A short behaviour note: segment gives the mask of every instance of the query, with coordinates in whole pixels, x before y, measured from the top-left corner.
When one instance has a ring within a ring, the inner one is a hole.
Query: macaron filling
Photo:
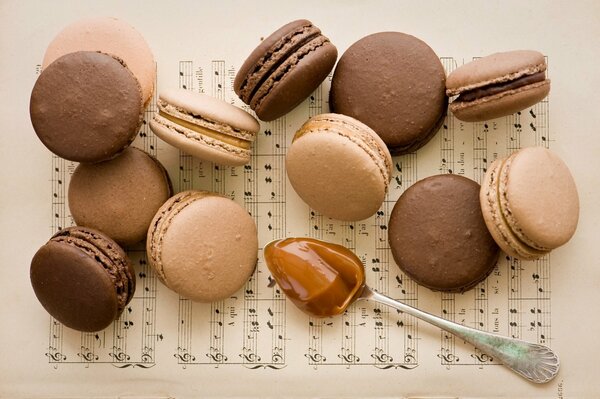
[[[545,80],[545,71],[542,71],[522,76],[514,80],[510,80],[501,82],[493,83],[462,92],[454,102],[471,102],[486,97],[495,95],[504,92],[517,89],[529,85],[541,82]]]
[[[177,125],[179,125],[194,132],[213,139],[245,150],[249,150],[251,146],[251,141],[245,140],[222,133],[216,130],[213,130],[169,114],[159,109],[159,115]],[[193,118],[199,120],[205,121],[207,120],[193,114]],[[219,127],[225,127],[225,125],[219,125]],[[214,121],[213,124],[217,125]]]

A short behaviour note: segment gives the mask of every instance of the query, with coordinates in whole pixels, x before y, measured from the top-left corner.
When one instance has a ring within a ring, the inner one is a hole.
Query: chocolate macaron
[[[70,227],[57,232],[49,241],[38,250],[31,262],[30,277],[35,294],[42,305],[53,317],[68,327],[81,331],[92,332],[104,329],[117,319],[131,300],[135,290],[135,274],[130,261],[125,253],[117,243],[99,231],[81,227]]]
[[[332,112],[348,115],[363,122],[374,130],[384,141],[393,155],[405,154],[416,150],[426,144],[435,134],[441,126],[446,113],[448,100],[445,94],[445,71],[437,55],[426,43],[416,37],[398,32],[382,32],[366,36],[349,47],[340,59],[333,75],[330,97],[330,104]]]
[[[578,223],[579,211],[579,201],[576,185],[566,164],[554,152],[542,147],[526,147],[505,158],[500,158],[494,161],[486,173],[481,189],[480,198],[484,219],[492,235],[500,247],[509,255],[523,259],[537,259],[569,241],[575,232]]]
[[[121,60],[106,54],[95,52],[81,51],[62,56],[45,68],[38,78],[32,90],[30,102],[30,115],[34,130],[44,145],[56,155],[69,160],[79,162],[98,162],[110,159],[127,147],[134,139],[143,117],[143,102],[141,88],[136,78]]]
[[[155,114],[149,125],[155,134],[168,143],[183,151],[200,159],[226,165],[242,165],[250,162],[251,146],[260,127],[258,121],[251,115],[240,108],[219,99],[203,94],[181,89],[161,91],[158,102],[159,113]]]
[[[90,227],[101,231],[122,245],[132,245],[146,238],[147,231],[156,212],[172,194],[171,182],[165,169],[159,161],[140,149],[130,147],[114,158],[108,161],[91,164],[79,164],[72,175],[68,190],[68,202],[72,217],[77,225]]]
[[[388,149],[376,133],[366,125],[348,116],[336,114],[322,114],[309,119],[296,133],[286,156],[286,172],[292,186],[297,193],[309,206],[326,216],[345,221],[362,220],[374,214],[380,207],[384,199],[391,177],[392,160]]]
[[[208,302],[224,299],[232,295],[245,284],[255,269],[258,255],[258,244],[257,229],[253,219],[246,210],[230,199],[217,194],[204,191],[184,191],[172,197],[160,208],[152,222],[148,234],[146,246],[149,262],[162,282],[169,288],[184,297],[195,301]]]
[[[312,93],[326,77],[332,69],[337,59],[337,49],[321,31],[308,20],[296,20],[283,26],[262,41],[258,47],[250,54],[237,73],[234,83],[234,89],[243,102],[249,105],[256,113],[259,119],[266,121],[271,121],[289,112]]]
[[[494,269],[500,250],[486,227],[479,202],[480,185],[466,177],[450,174],[432,176],[418,181],[402,194],[393,208],[388,225],[388,239],[394,260],[401,270],[418,283],[433,290],[452,292],[462,292],[471,288],[483,280]]]
[[[533,105],[540,101],[547,96],[550,90],[550,80],[546,78],[546,71],[547,67],[545,57],[537,51],[525,50],[512,51],[497,53],[472,61],[458,68],[449,75],[446,84],[448,96],[458,96],[450,105],[450,109],[458,119],[469,122],[482,121],[509,115]]]

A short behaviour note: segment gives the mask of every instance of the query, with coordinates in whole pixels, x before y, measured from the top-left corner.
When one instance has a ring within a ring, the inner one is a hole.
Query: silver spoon
[[[273,271],[281,265],[274,265],[275,261],[268,259],[266,253],[279,243],[288,240],[302,240],[337,250],[346,251],[340,259],[346,262],[356,259],[360,265],[360,274],[357,278],[357,288],[353,297],[346,301],[337,313],[341,313],[347,306],[358,300],[370,300],[384,304],[429,323],[451,333],[469,343],[496,359],[515,372],[530,381],[537,383],[546,383],[557,375],[559,368],[559,358],[551,349],[546,346],[487,332],[464,326],[460,324],[446,320],[405,304],[375,291],[364,283],[364,268],[358,258],[347,248],[315,239],[299,238],[272,241],[265,246],[265,260],[276,281],[292,301],[304,311],[311,314],[310,310],[303,308],[290,296],[290,292],[286,291],[286,280]],[[311,271],[309,265],[301,265],[306,268],[302,272],[303,276]],[[330,274],[332,269],[335,273],[336,264],[328,264],[331,268],[326,271]],[[309,252],[305,247],[295,255],[302,255]],[[320,257],[319,264],[324,265]],[[332,252],[326,254],[331,257]]]

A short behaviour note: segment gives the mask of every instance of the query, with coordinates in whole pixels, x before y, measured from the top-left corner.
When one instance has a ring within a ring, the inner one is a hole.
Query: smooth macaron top
[[[539,52],[530,50],[517,50],[513,51],[495,53],[488,56],[477,59],[458,68],[449,75],[446,81],[446,89],[449,96],[457,95],[465,91],[492,84],[514,80],[526,75],[530,75],[546,70],[546,62],[543,54]]]
[[[441,125],[447,109],[447,98],[445,94],[445,71],[437,55],[425,42],[413,36],[398,32],[380,32],[365,37],[350,46],[340,59],[334,72],[330,94],[330,104],[333,112],[349,115],[369,126],[380,136],[394,155],[411,152],[426,144],[437,131]]]
[[[396,264],[410,277],[418,283],[434,290],[457,292],[461,292],[471,288],[485,278],[494,267],[499,254],[499,248],[490,234],[484,221],[479,201],[480,185],[465,177],[452,174],[432,176],[418,181],[407,189],[397,201],[392,211],[388,225],[388,240]]]
[[[143,102],[147,103],[152,96],[156,74],[156,66],[152,52],[142,35],[130,25],[118,19],[111,17],[95,17],[78,20],[69,25],[59,32],[49,45],[44,56],[42,67],[45,68],[57,59],[66,54],[79,51],[98,51],[113,55],[123,60],[127,66],[138,80],[142,91]]]
[[[132,298],[135,291],[135,274],[131,263],[123,250],[111,239],[99,231],[81,227],[71,227],[59,231],[43,246],[38,250],[31,262],[30,275],[32,286],[39,301],[50,314],[62,323],[71,328],[82,331],[98,331],[103,329],[118,317]]]
[[[121,61],[109,55],[90,51],[79,51],[61,57],[48,66],[39,76],[32,90],[30,102],[30,116],[35,132],[47,148],[60,157],[76,162],[97,162],[110,159],[123,150],[132,142],[142,121],[143,111],[142,95],[138,81]]]
[[[297,131],[286,156],[286,172],[291,184],[300,197],[311,207],[324,215],[341,220],[361,220],[373,215],[382,204],[391,176],[391,156],[382,140],[368,126],[348,116],[336,114],[321,114],[310,119]]]
[[[174,196],[165,203],[157,213],[148,232],[147,247],[150,263],[163,283],[178,294],[195,301],[208,302],[224,299],[233,294],[243,286],[253,272],[257,261],[258,243],[257,230],[254,221],[243,208],[233,201],[217,194],[201,191],[184,191]]]
[[[165,169],[159,161],[140,149],[129,147],[116,157],[108,161],[92,164],[79,164],[72,175],[68,190],[68,202],[72,217],[77,225],[90,227],[103,232],[122,245],[132,245],[146,238],[148,228],[155,214],[162,205],[172,194],[171,182]]]
[[[252,52],[245,61],[236,75],[234,82],[234,89],[240,98],[254,110],[259,118],[266,121],[273,120],[288,112],[296,106],[303,100],[322,82],[333,67],[337,58],[337,49],[331,43],[328,38],[321,34],[321,30],[307,20],[295,20],[281,27],[261,42]]]
[[[526,244],[540,250],[548,250],[556,248],[566,243],[574,234],[578,223],[579,209],[579,202],[577,190],[574,180],[566,164],[553,152],[543,147],[527,147],[513,154],[504,162],[499,182],[500,204],[503,213],[513,232]]]

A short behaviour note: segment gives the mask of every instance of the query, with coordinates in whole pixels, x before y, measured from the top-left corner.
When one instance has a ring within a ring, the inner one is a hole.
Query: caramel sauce
[[[365,282],[365,276],[363,264],[353,252],[343,246],[309,238],[289,238],[272,242],[265,247],[264,252],[265,261],[276,282],[291,301],[300,309],[311,316],[324,317],[341,314],[362,292]]]

